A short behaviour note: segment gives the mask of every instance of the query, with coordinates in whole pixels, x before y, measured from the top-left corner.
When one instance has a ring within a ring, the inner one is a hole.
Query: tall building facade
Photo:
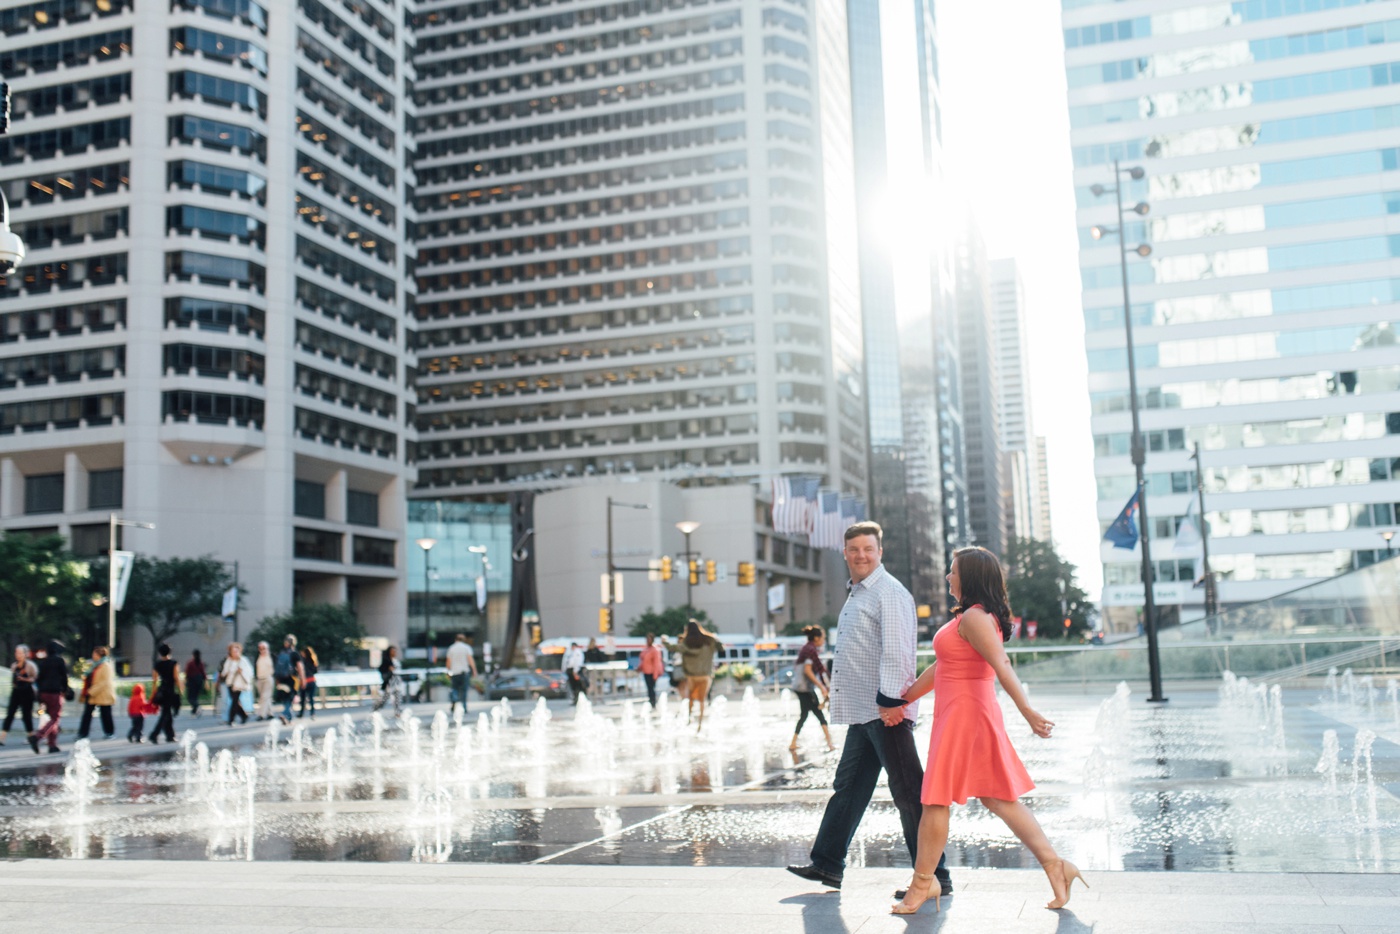
[[[128,530],[128,546],[159,557],[211,555],[239,568],[245,621],[287,609],[295,599],[350,601],[373,634],[402,635],[402,569],[411,407],[405,312],[413,302],[405,192],[411,186],[405,125],[412,36],[403,32],[403,6],[380,0],[160,0],[51,0],[0,9],[0,73],[13,85],[13,126],[0,141],[0,176],[30,257],[0,288],[0,530],[63,533],[80,556],[105,553],[111,514],[155,524],[155,530]],[[139,657],[143,648],[128,641],[122,654]]]
[[[966,475],[970,542],[990,549],[998,555],[1006,554],[1005,461],[1002,451],[1000,386],[1002,377],[997,328],[996,310],[993,303],[991,273],[984,241],[975,221],[969,220],[956,248],[956,285],[959,344],[962,355],[962,410],[966,451]]]
[[[892,228],[912,216],[922,217],[925,231],[938,224],[942,157],[937,31],[933,3],[894,4],[871,0],[850,0],[848,6],[859,228],[860,290],[865,329],[870,450],[871,516],[886,528],[885,565],[909,586],[918,604],[943,605],[944,575],[951,549],[969,536],[956,303],[951,254],[935,248],[911,257]],[[922,187],[908,187],[918,177]]]
[[[1400,254],[1395,217],[1400,201],[1400,15],[1390,3],[1337,0],[1291,3],[1261,0],[1209,5],[1176,0],[1123,3],[1066,0],[1063,15],[1100,520],[1109,523],[1133,491],[1122,298],[1115,239],[1094,240],[1093,225],[1116,226],[1111,194],[1097,199],[1090,186],[1112,186],[1112,159],[1145,169],[1144,178],[1124,181],[1125,204],[1150,203],[1150,214],[1128,216],[1127,243],[1151,245],[1151,258],[1128,257],[1138,382],[1147,450],[1147,500],[1164,621],[1201,615],[1199,556],[1174,556],[1171,540],[1194,494],[1193,446],[1200,444],[1212,565],[1224,605],[1264,598],[1375,560],[1385,547],[1379,532],[1394,528],[1400,491],[1400,370],[1395,347]],[[1104,546],[1107,616],[1128,624],[1143,596],[1133,555]]]
[[[1017,262],[1011,257],[991,261],[989,268],[991,298],[995,323],[995,346],[998,425],[1002,459],[1003,519],[1006,539],[1016,538],[1049,541],[1048,503],[1042,515],[1040,472],[1042,460],[1038,451],[1029,396],[1030,374],[1025,308],[1025,290]]]
[[[864,498],[866,490],[865,379],[854,236],[848,47],[843,2],[757,5],[735,0],[533,4],[457,1],[418,4],[416,57],[417,375],[418,498],[497,500],[518,489],[551,490],[629,476],[688,484],[767,482],[781,474],[818,475],[825,486]]]

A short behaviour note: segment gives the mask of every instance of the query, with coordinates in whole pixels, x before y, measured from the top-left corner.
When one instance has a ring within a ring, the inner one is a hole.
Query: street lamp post
[[[1395,534],[1395,530],[1386,530],[1379,533],[1385,542],[1387,560],[1392,556],[1392,540]]]
[[[691,560],[695,556],[690,547],[690,537],[700,526],[701,522],[690,520],[685,520],[676,523],[676,528],[682,533],[684,541],[684,551],[682,555],[685,562],[687,607],[693,610],[692,583],[694,576],[691,571]]]
[[[430,625],[430,571],[429,558],[431,549],[437,544],[437,540],[430,537],[424,537],[416,540],[416,544],[423,550],[424,562],[424,592],[423,603],[425,654],[425,664],[428,656],[428,648]],[[405,658],[408,654],[405,647]]]
[[[617,574],[619,570],[614,561],[612,511],[614,507],[619,507],[643,510],[649,509],[650,505],[619,502],[608,496],[606,502],[607,583],[606,589],[607,634],[611,634],[615,627],[614,617],[617,592]]]
[[[480,586],[477,593],[479,613],[484,617],[487,597],[486,576],[489,565],[487,557],[488,547],[484,545],[472,545],[467,548],[470,553],[478,555],[481,559]]]
[[[117,528],[121,526],[154,530],[156,524],[118,518],[118,514],[112,513],[109,516],[109,533],[108,568],[109,572],[108,611],[108,647],[115,660],[117,593],[119,573],[117,565]]]
[[[1150,702],[1159,703],[1167,700],[1162,693],[1161,673],[1154,592],[1154,577],[1150,546],[1151,530],[1146,503],[1147,495],[1144,476],[1145,448],[1140,422],[1131,308],[1127,264],[1128,249],[1126,244],[1125,219],[1122,188],[1124,175],[1135,181],[1142,179],[1146,172],[1140,167],[1122,168],[1118,160],[1113,160],[1114,182],[1112,188],[1115,198],[1118,224],[1115,230],[1096,226],[1090,232],[1097,240],[1110,231],[1118,235],[1132,432],[1131,441],[1131,458],[1135,469],[1141,549],[1142,577],[1144,588],[1144,627],[1147,641],[1150,683]],[[1143,242],[1132,251],[1142,258],[1150,255],[1151,247]],[[1150,209],[1146,202],[1140,202],[1131,209],[1134,213],[1144,217]],[[1090,190],[1097,196],[1109,190],[1101,185],[1093,185]]]

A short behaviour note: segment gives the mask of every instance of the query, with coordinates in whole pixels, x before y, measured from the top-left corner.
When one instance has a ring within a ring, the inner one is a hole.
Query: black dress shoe
[[[40,754],[40,745],[38,737],[31,734],[28,738],[28,743],[36,754]]]
[[[950,880],[945,880],[940,882],[940,897],[947,897],[954,894],[953,886]],[[896,889],[893,897],[896,900],[903,900],[908,889]]]
[[[842,884],[842,877],[821,870],[813,865],[804,866],[790,865],[786,867],[788,871],[802,878],[813,881],[834,889],[840,889]]]

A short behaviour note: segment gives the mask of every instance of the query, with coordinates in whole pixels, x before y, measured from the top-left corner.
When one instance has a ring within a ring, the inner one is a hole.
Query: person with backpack
[[[300,687],[306,677],[302,655],[296,650],[297,638],[289,633],[284,639],[283,647],[276,657],[273,674],[276,688],[275,700],[283,704],[283,711],[279,718],[283,724],[291,724],[293,703],[299,695]]]
[[[301,651],[304,675],[300,690],[300,708],[297,716],[299,718],[306,714],[309,706],[310,715],[311,719],[315,719],[315,700],[317,692],[316,678],[319,668],[319,660],[313,647],[305,646]]]

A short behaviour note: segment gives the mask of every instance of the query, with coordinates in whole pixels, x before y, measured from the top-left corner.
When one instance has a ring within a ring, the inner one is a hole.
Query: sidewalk
[[[955,870],[956,892],[936,915],[930,902],[913,919],[888,916],[890,890],[908,874],[892,870],[851,870],[841,893],[820,889],[779,869],[370,863],[274,863],[22,860],[8,863],[0,874],[0,913],[6,930],[41,930],[48,934],[213,930],[222,934],[274,934],[427,930],[512,934],[636,932],[642,934],[902,934],[909,931],[984,934],[1376,934],[1400,931],[1400,875],[1163,873],[1100,872],[1089,874],[1091,889],[1076,888],[1069,908],[1056,912],[1042,907],[1050,892],[1042,873],[1024,870]]]

